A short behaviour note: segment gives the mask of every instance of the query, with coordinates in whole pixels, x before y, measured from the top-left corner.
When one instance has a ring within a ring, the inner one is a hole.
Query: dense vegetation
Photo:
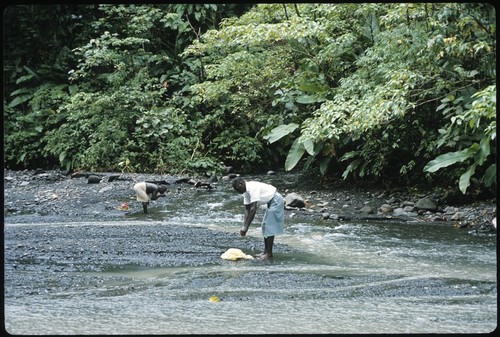
[[[491,5],[475,3],[269,4],[53,5],[23,5],[6,7],[4,15],[4,166],[11,168],[56,167],[68,170],[85,169],[180,173],[220,172],[224,166],[233,166],[243,172],[265,169],[300,169],[346,179],[380,180],[411,184],[423,182],[456,185],[464,192],[473,188],[496,189],[496,11]]]

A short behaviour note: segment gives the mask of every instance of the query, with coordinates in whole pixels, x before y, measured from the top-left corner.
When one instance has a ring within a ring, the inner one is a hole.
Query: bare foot
[[[272,259],[272,255],[270,255],[266,253],[261,253],[263,254],[259,254],[258,257],[260,260],[264,260],[263,261]]]

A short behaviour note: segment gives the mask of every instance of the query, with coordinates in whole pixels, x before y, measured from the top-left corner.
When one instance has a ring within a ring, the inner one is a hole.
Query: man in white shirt
[[[257,208],[259,204],[267,204],[267,208],[262,223],[262,233],[264,237],[264,252],[258,256],[260,259],[265,260],[271,259],[273,255],[272,252],[274,240],[274,236],[284,233],[284,199],[274,186],[265,183],[254,181],[245,181],[242,177],[237,177],[232,181],[232,185],[235,190],[243,195],[245,208],[243,226],[240,230],[240,235],[245,236],[251,223],[255,216]]]

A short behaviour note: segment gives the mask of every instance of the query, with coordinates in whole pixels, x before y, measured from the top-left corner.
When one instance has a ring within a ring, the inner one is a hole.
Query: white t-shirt
[[[269,184],[264,183],[255,181],[246,181],[246,192],[243,193],[244,200],[243,201],[244,205],[250,204],[254,202],[258,202],[260,204],[265,204],[269,202],[273,197],[277,189],[273,186]]]

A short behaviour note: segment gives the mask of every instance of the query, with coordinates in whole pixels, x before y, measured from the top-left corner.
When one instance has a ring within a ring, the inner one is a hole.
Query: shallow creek
[[[150,215],[132,214],[120,221],[70,222],[11,224],[7,220],[4,227],[5,257],[4,279],[5,327],[10,334],[197,334],[408,333],[489,333],[497,327],[497,282],[496,233],[477,234],[438,224],[428,225],[403,223],[322,221],[287,218],[285,234],[276,238],[274,259],[270,262],[254,260],[224,261],[219,256],[228,248],[238,248],[254,256],[262,250],[263,242],[257,220],[244,239],[237,235],[242,219],[242,201],[238,195],[226,190],[200,191],[193,199],[174,203],[167,200],[152,204]],[[261,220],[263,212],[261,208],[255,218]]]

